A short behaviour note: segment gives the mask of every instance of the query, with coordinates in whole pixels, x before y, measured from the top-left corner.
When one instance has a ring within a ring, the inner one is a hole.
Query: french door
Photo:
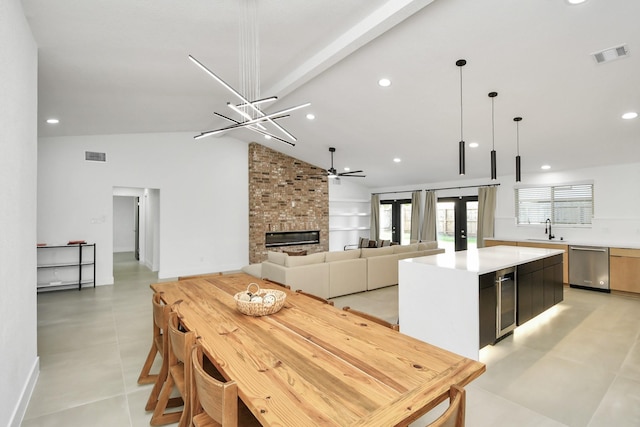
[[[454,251],[459,251],[477,248],[477,226],[478,196],[460,196],[462,197],[439,198],[437,205],[437,232],[438,246],[445,249],[447,252]]]
[[[384,240],[389,240],[404,245],[410,243],[411,221],[411,199],[403,199],[401,200],[386,200],[380,201],[380,222],[379,239]]]

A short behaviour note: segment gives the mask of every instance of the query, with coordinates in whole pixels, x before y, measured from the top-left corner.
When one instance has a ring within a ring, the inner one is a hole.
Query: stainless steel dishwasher
[[[569,246],[569,281],[571,287],[586,288],[606,292],[610,292],[609,283],[609,247],[581,246]]]

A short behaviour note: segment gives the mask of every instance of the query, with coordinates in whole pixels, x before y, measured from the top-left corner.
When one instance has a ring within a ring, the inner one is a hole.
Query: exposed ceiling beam
[[[434,1],[435,0],[390,0],[314,55],[262,93],[276,94],[281,98],[285,96],[304,84],[369,42],[403,21]]]

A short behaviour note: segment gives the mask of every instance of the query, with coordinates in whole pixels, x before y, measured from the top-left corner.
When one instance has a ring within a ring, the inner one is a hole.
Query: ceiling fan
[[[366,177],[366,175],[362,175],[363,171],[364,170],[348,171],[338,173],[334,167],[333,158],[333,153],[337,150],[333,147],[329,147],[329,151],[331,154],[331,167],[326,171],[326,175],[330,178],[347,177]]]

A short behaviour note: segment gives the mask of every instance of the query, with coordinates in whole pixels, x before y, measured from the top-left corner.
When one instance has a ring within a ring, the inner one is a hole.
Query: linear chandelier
[[[233,124],[214,130],[205,131],[193,138],[199,139],[237,129],[247,129],[290,145],[295,146],[297,139],[276,121],[290,117],[288,113],[309,106],[310,102],[267,114],[259,107],[274,101],[278,98],[274,96],[260,99],[259,50],[257,15],[257,0],[243,0],[239,3],[241,7],[240,28],[240,83],[245,96],[235,89],[194,57],[189,54],[189,59],[240,100],[239,105],[227,101],[227,106],[240,117],[235,119],[216,112],[213,113]],[[277,136],[264,125],[272,126],[285,136]]]

